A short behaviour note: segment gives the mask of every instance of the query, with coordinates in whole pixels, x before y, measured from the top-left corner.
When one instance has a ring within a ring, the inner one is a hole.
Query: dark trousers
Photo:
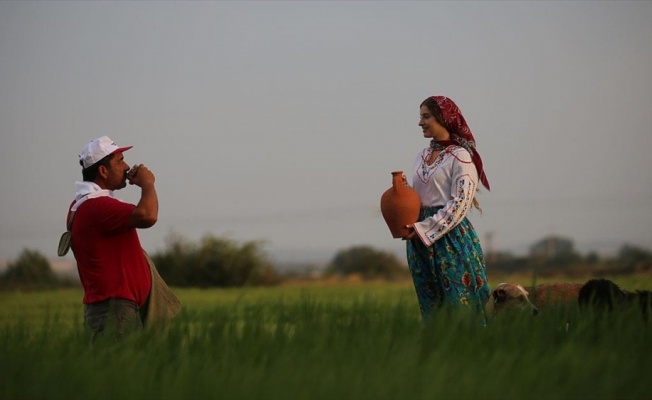
[[[95,343],[99,340],[113,342],[117,342],[126,336],[143,330],[143,324],[138,305],[132,301],[116,298],[112,298],[96,303],[84,305],[84,326],[91,336],[91,342]]]

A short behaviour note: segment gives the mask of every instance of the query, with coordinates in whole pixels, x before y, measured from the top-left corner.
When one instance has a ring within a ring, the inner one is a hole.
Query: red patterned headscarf
[[[465,149],[471,154],[472,160],[477,170],[479,178],[485,188],[490,191],[489,183],[484,171],[482,161],[480,156],[476,149],[476,145],[474,137],[463,116],[459,108],[450,98],[443,96],[431,96],[431,99],[435,101],[440,108],[444,122],[444,127],[448,130],[451,135],[451,140]]]

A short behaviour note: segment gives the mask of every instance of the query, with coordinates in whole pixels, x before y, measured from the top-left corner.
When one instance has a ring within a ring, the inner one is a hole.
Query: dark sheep
[[[607,279],[593,279],[586,282],[579,291],[578,301],[581,308],[593,307],[598,310],[605,311],[603,310],[612,311],[617,308],[630,305],[638,305],[646,319],[650,308],[650,303],[652,299],[652,292],[645,290],[638,290],[634,292],[623,290],[615,283]]]

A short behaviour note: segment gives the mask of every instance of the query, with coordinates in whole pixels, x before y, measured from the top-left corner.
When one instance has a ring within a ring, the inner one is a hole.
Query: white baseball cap
[[[102,136],[102,137],[95,139],[84,146],[79,156],[83,168],[85,169],[90,167],[108,155],[118,152],[123,152],[133,147],[134,146],[119,147],[113,140],[106,136]]]

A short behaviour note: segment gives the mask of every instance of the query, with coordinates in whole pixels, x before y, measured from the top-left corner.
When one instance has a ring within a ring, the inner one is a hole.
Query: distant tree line
[[[239,244],[232,240],[207,235],[202,238],[199,243],[193,243],[176,234],[167,239],[167,249],[151,256],[159,272],[169,285],[183,287],[229,287],[252,286],[266,286],[278,284],[281,280],[279,275],[262,250],[262,243],[254,241]]]
[[[71,280],[57,276],[54,272],[47,258],[37,251],[28,249],[23,249],[16,260],[9,262],[6,269],[0,276],[0,289],[49,289],[74,286],[75,282]]]
[[[353,246],[353,247],[339,251],[330,262],[325,271],[325,275],[338,275],[342,276],[357,275],[366,280],[382,279],[385,280],[392,280],[407,277],[408,271],[404,264],[392,253],[375,249],[372,246]]]
[[[555,236],[548,236],[535,243],[530,248],[527,256],[516,257],[509,253],[490,253],[485,256],[488,269],[505,272],[536,272],[542,276],[559,274],[574,275],[583,275],[590,274],[596,276],[604,274],[616,275],[621,274],[625,275],[639,272],[652,271],[652,252],[639,247],[623,244],[615,256],[604,258],[593,252],[583,256],[575,250],[573,241],[567,238]]]
[[[171,285],[193,287],[218,287],[267,286],[279,284],[285,279],[274,267],[262,250],[262,242],[248,242],[241,244],[226,239],[208,235],[197,244],[190,242],[179,236],[168,237],[166,250],[152,256],[161,276]],[[355,274],[364,279],[380,279],[391,280],[406,276],[407,268],[391,253],[374,249],[370,246],[353,246],[353,247],[339,251],[325,268],[325,274],[345,276]]]
[[[279,284],[290,277],[279,273],[262,250],[262,243],[256,241],[241,243],[207,234],[197,243],[191,242],[178,235],[167,237],[165,250],[151,255],[160,274],[170,286],[207,288],[215,287],[269,286]],[[507,253],[488,253],[484,255],[489,271],[514,272],[536,272],[542,276],[557,274],[573,275],[628,274],[652,270],[652,252],[638,247],[627,245],[622,246],[615,257],[604,259],[593,253],[583,256],[576,252],[572,240],[551,236],[532,244],[528,256],[517,257]],[[394,254],[363,245],[343,249],[337,252],[322,271],[327,276],[348,276],[355,275],[368,280],[375,279],[392,280],[410,277],[404,260],[399,260]],[[0,289],[44,289],[79,285],[78,281],[62,278],[54,273],[47,259],[36,250],[24,249],[16,260],[9,262],[5,271],[0,276]]]

